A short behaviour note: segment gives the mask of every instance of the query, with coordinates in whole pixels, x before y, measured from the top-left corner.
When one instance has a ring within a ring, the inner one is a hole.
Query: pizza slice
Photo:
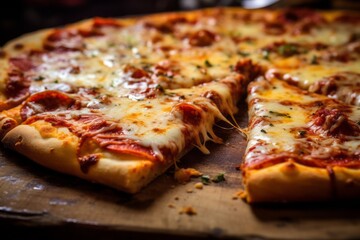
[[[273,25],[286,29],[271,42],[265,42],[258,48],[258,52],[252,56],[260,60],[269,70],[266,76],[269,78],[281,78],[294,85],[312,92],[319,93],[352,105],[360,106],[360,19],[357,13],[351,12],[332,11],[327,12],[294,10],[278,12],[279,16],[274,22]]]
[[[302,201],[310,201],[336,199],[355,198],[360,197],[360,111],[359,107],[348,105],[325,96],[313,94],[289,85],[285,82],[275,79],[268,81],[263,79],[250,83],[248,90],[249,120],[249,132],[247,149],[242,167],[243,173],[243,182],[246,189],[247,202]]]
[[[218,24],[208,24],[213,21],[217,11],[210,11],[154,15],[142,18],[122,19],[104,19],[98,18],[87,20],[57,29],[48,29],[26,35],[12,41],[3,48],[0,63],[0,110],[0,133],[3,143],[46,167],[130,192],[135,192],[163,172],[192,147],[197,146],[207,154],[205,143],[208,139],[218,142],[222,141],[211,132],[215,120],[226,120],[225,116],[234,114],[237,102],[241,97],[248,82],[263,71],[261,67],[232,53],[236,49],[228,48],[228,39],[218,32]]]
[[[186,89],[167,90],[156,88],[152,94],[137,102],[127,97],[118,98],[115,96],[90,93],[82,95],[76,94],[68,94],[57,91],[46,91],[34,94],[23,103],[19,112],[23,123],[10,130],[1,141],[7,146],[19,152],[40,164],[54,170],[73,175],[132,193],[136,192],[168,168],[192,147],[196,146],[205,153],[209,153],[205,146],[206,141],[211,140],[217,142],[222,142],[212,131],[212,127],[216,120],[223,120],[227,121],[224,115],[233,114],[236,110],[235,104],[246,80],[238,74],[216,82],[209,83]]]

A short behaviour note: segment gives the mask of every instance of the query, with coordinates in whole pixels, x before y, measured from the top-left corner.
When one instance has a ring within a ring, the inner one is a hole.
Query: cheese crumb
[[[242,199],[246,199],[246,195],[247,195],[245,191],[243,190],[241,190],[236,193],[235,194],[232,198],[234,200],[238,199],[238,198]]]
[[[198,177],[202,175],[202,173],[193,168],[189,168],[183,169],[185,168],[181,168],[177,169],[174,176],[177,181],[177,182],[181,183],[185,183],[190,181],[191,177]]]
[[[203,189],[203,185],[204,187],[203,183],[199,182],[195,184],[194,183],[194,187],[197,189]]]
[[[184,213],[190,216],[197,215],[197,211],[196,213],[195,209],[190,206],[185,206],[187,207],[183,207],[179,212],[179,214],[184,214]]]

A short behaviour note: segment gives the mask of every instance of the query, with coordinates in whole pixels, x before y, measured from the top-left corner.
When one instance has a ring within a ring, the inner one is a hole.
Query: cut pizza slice
[[[245,158],[242,166],[243,174],[243,182],[246,189],[246,197],[248,202],[301,201],[311,201],[350,198],[360,197],[360,108],[355,106],[345,104],[330,98],[305,91],[289,85],[285,82],[275,79],[269,81],[261,79],[250,84],[248,90],[249,120],[249,135]]]
[[[357,13],[353,12],[343,12],[339,11],[327,12],[292,10],[291,11],[280,13],[280,20],[276,20],[277,22],[282,21],[285,26],[292,27],[296,32],[289,36],[286,32],[279,34],[282,38],[275,39],[271,42],[263,43],[263,46],[258,46],[258,53],[253,54],[251,58],[258,59],[270,69],[266,76],[269,78],[281,78],[292,84],[312,92],[319,93],[352,105],[360,106],[360,19]],[[302,26],[298,30],[296,26]]]
[[[19,112],[22,123],[8,132],[2,140],[5,145],[19,152],[40,164],[57,171],[73,175],[132,193],[136,192],[167,169],[186,152],[194,146],[207,153],[205,142],[209,140],[217,142],[222,142],[211,130],[216,120],[222,120],[227,121],[224,115],[233,115],[236,110],[236,105],[246,80],[243,76],[237,74],[218,81],[208,83],[185,89],[167,90],[159,88],[147,89],[153,93],[140,100],[135,100],[128,97],[120,97],[107,93],[68,94],[57,91],[45,91],[31,95],[21,106]]]

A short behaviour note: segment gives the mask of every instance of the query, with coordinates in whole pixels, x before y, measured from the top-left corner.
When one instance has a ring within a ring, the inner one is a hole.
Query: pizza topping
[[[187,103],[181,103],[176,106],[176,107],[182,114],[182,120],[185,124],[189,124],[194,126],[198,126],[201,123],[202,119],[202,110],[194,105]]]
[[[276,22],[265,22],[264,27],[264,31],[266,34],[275,35],[281,35],[285,33],[286,31],[286,29],[284,25],[280,23]]]
[[[305,47],[297,43],[289,43],[282,41],[278,42],[275,42],[268,46],[263,48],[263,51],[266,51],[276,53],[281,56],[285,57],[289,57],[300,54],[305,53],[308,51]]]
[[[26,58],[10,58],[10,60],[9,60],[12,67],[19,71],[24,72],[28,71],[34,68],[34,66],[30,60]]]
[[[348,104],[356,105],[360,105],[360,82],[358,81],[360,78],[360,74],[353,72],[342,72],[323,78],[309,86],[309,91],[322,94],[342,101]]]
[[[79,109],[79,104],[75,100],[71,98],[67,95],[57,91],[45,91],[33,95],[26,100],[21,109],[20,114],[23,121],[34,115],[45,112],[53,111],[57,110],[58,111],[72,109]]]
[[[200,47],[204,47],[212,45],[217,39],[218,41],[218,36],[212,32],[208,30],[202,29],[204,30],[200,30],[194,33],[189,36],[189,43],[191,46]]]
[[[253,82],[249,88],[251,93],[248,98],[249,108],[250,106],[249,141],[246,152],[245,165],[248,168],[263,168],[290,160],[308,166],[324,168],[328,166],[344,166],[352,168],[360,168],[360,153],[358,147],[359,146],[360,126],[357,124],[359,111],[356,107],[345,105],[324,97],[307,94],[278,80],[273,79],[269,81],[263,80],[258,80],[258,82]]]
[[[79,157],[78,159],[80,166],[81,171],[84,173],[88,173],[90,167],[94,165],[98,162],[100,158],[98,154],[89,154],[91,155],[82,156],[84,157]]]
[[[110,18],[106,18],[96,17],[93,21],[93,28],[110,27],[120,27],[122,26],[119,22],[114,19]]]
[[[52,51],[54,50],[61,51],[75,51],[82,50],[84,47],[82,38],[78,31],[73,29],[74,30],[68,29],[57,29],[52,32],[47,38],[44,43],[44,49]]]
[[[337,109],[331,109],[321,108],[315,112],[312,116],[313,120],[310,124],[310,128],[314,133],[319,134],[324,134],[330,136],[338,137],[343,136],[360,136],[360,127],[354,122],[347,117],[344,113]]]

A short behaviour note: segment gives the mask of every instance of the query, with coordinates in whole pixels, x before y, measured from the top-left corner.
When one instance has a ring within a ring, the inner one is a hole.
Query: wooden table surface
[[[360,239],[360,204],[356,202],[326,203],[249,205],[240,199],[234,200],[233,196],[241,189],[241,172],[235,168],[241,163],[246,142],[235,129],[217,129],[217,133],[224,138],[224,145],[208,144],[211,154],[203,155],[198,150],[194,150],[185,156],[179,165],[181,167],[193,167],[205,174],[212,176],[225,172],[226,182],[208,184],[202,189],[195,189],[193,185],[201,180],[197,178],[186,184],[177,184],[173,178],[173,168],[158,178],[142,191],[133,196],[99,185],[90,183],[46,169],[7,149],[0,149],[0,222],[3,236],[34,238],[55,239],[77,238],[98,239],[181,239],[185,237],[192,239],[217,238],[236,239]],[[241,109],[237,118],[243,128],[247,124],[246,109]],[[196,211],[196,215],[179,214],[180,209],[189,205]]]

